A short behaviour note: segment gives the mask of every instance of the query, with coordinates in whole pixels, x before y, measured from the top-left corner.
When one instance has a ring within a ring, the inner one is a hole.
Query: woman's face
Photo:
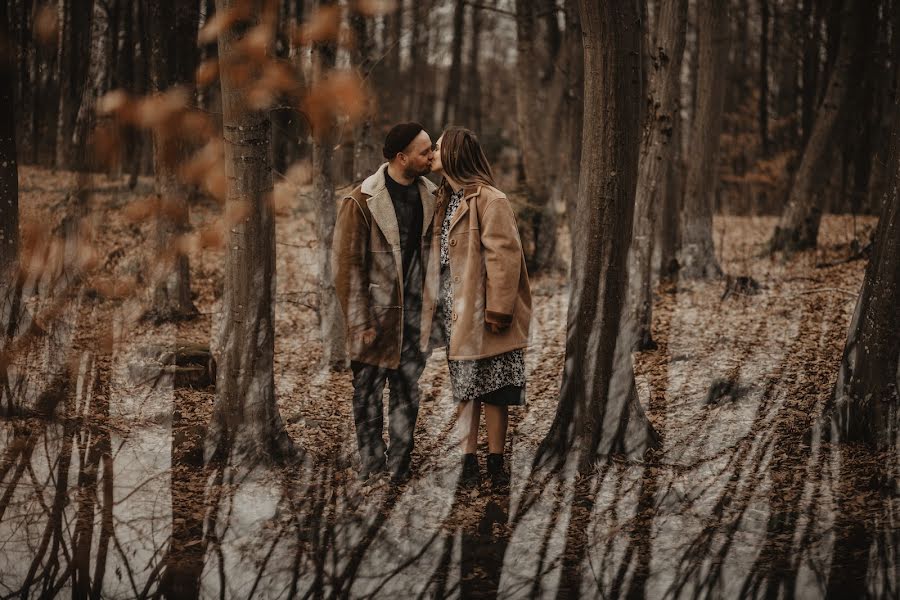
[[[432,172],[440,175],[444,175],[443,167],[441,159],[441,147],[443,136],[441,136],[435,144],[433,161],[431,167]]]

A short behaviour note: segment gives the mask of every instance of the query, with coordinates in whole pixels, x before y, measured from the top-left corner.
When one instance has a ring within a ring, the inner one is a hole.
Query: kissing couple
[[[509,489],[510,473],[504,462],[509,406],[525,404],[525,348],[528,344],[531,313],[531,292],[515,215],[506,194],[497,189],[490,165],[475,133],[462,127],[449,127],[435,143],[419,123],[401,123],[390,129],[383,144],[384,163],[340,202],[334,234],[333,258],[336,292],[345,318],[347,346],[353,378],[353,411],[359,454],[359,477],[364,481],[388,472],[393,483],[400,484],[410,479],[415,427],[419,408],[419,380],[432,349],[445,347],[461,439],[462,459],[460,486],[479,486],[481,475],[476,453],[480,417],[483,409],[488,440],[487,470],[493,490]],[[388,415],[389,445],[383,439],[383,392],[386,382],[389,388]],[[441,178],[437,187],[424,176],[432,172]]]

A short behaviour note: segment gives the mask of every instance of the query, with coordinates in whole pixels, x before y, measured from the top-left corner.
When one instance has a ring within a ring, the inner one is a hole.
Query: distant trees
[[[587,471],[599,456],[617,453],[639,456],[659,441],[636,397],[630,354],[618,334],[625,296],[627,254],[632,232],[634,201],[638,175],[638,158],[640,138],[641,58],[640,10],[637,0],[615,4],[580,0],[581,26],[584,32],[585,105],[581,176],[573,237],[581,242],[573,248],[565,362],[557,414],[539,450],[539,461],[563,459],[574,450],[580,468]]]
[[[770,242],[771,251],[795,251],[815,248],[822,214],[824,208],[820,193],[826,180],[829,161],[834,156],[835,142],[840,139],[841,122],[850,117],[851,101],[857,88],[862,85],[861,76],[865,71],[866,58],[863,49],[873,28],[877,4],[873,2],[859,3],[849,0],[845,0],[840,15],[841,30],[837,56],[829,78],[824,97],[816,112],[796,175],[790,189],[789,198]]]

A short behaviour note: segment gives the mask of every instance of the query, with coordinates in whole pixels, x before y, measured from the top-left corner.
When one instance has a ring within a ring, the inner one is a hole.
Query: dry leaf
[[[249,3],[245,1],[237,3],[228,9],[214,13],[204,26],[198,33],[198,41],[201,45],[216,41],[221,33],[228,30],[240,21],[249,18],[251,14]]]
[[[156,214],[159,209],[159,199],[154,194],[141,199],[130,202],[123,210],[123,214],[126,219],[131,222],[136,222],[143,221]]]
[[[299,45],[307,45],[312,43],[332,40],[336,39],[340,27],[341,19],[341,14],[339,6],[328,6],[320,8],[313,13],[308,21],[304,23],[295,31],[294,38],[294,42]]]
[[[355,12],[368,16],[377,16],[387,14],[396,10],[398,6],[396,0],[356,0],[350,4],[352,8]]]
[[[34,18],[34,30],[35,38],[41,45],[50,46],[57,44],[57,36],[59,23],[57,11],[54,6],[46,5],[42,5],[38,10]]]
[[[219,66],[218,59],[213,58],[203,61],[198,67],[195,74],[195,80],[198,87],[206,87],[212,84],[219,77]]]

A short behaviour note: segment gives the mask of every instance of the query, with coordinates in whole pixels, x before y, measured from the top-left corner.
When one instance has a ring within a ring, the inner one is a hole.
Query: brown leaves
[[[198,87],[203,88],[209,86],[219,78],[219,64],[217,59],[212,58],[204,61],[198,66],[195,75],[195,81]]]
[[[294,42],[299,45],[307,45],[318,42],[323,42],[336,39],[340,28],[341,20],[341,12],[339,6],[326,6],[318,9],[311,15],[310,19],[298,27],[295,31],[293,37]]]
[[[334,119],[341,116],[352,122],[356,122],[365,115],[368,103],[367,96],[362,80],[355,73],[337,71],[329,74],[308,93],[301,105],[301,109],[308,118],[314,134],[318,137],[322,136],[333,124]]]
[[[228,31],[238,23],[251,17],[251,7],[249,2],[244,1],[234,3],[236,4],[229,9],[222,11],[218,11],[210,18],[199,32],[198,37],[199,44],[204,44],[215,42],[222,33]]]
[[[396,10],[398,6],[397,0],[357,0],[351,3],[351,9],[360,14],[368,16],[377,16],[387,14]]]
[[[38,43],[45,46],[51,46],[56,45],[59,22],[56,8],[48,4],[40,7],[36,12],[33,25],[35,38]]]

